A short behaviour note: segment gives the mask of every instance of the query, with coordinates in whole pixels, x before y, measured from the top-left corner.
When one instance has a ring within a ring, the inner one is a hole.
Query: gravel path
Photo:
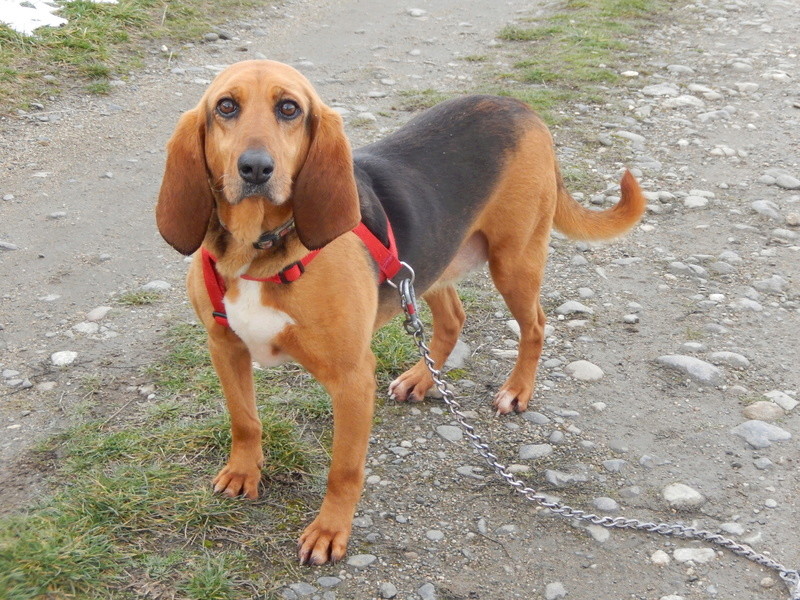
[[[798,266],[800,245],[800,79],[797,39],[800,5],[783,0],[707,0],[690,3],[639,45],[604,106],[565,106],[573,122],[555,130],[562,164],[591,171],[590,189],[576,189],[588,203],[603,206],[616,199],[620,155],[641,177],[650,204],[642,225],[624,239],[606,247],[572,243],[555,234],[545,285],[545,306],[550,323],[533,409],[519,417],[494,418],[489,400],[512,365],[517,330],[485,275],[464,282],[473,301],[463,338],[463,378],[453,383],[468,414],[499,456],[534,487],[578,507],[605,514],[694,523],[767,551],[789,567],[800,567],[797,521],[800,513],[800,375]],[[492,38],[505,23],[534,14],[522,0],[499,4],[441,1],[425,3],[422,13],[376,1],[365,18],[363,4],[289,2],[269,10],[262,18],[229,24],[230,37],[185,48],[169,65],[157,48],[145,71],[131,76],[107,99],[69,97],[33,114],[0,120],[0,210],[0,274],[4,280],[0,337],[1,498],[6,506],[20,505],[37,490],[37,480],[18,467],[26,448],[65,425],[82,408],[78,385],[98,375],[116,407],[155,392],[136,368],[153,360],[154,341],[169,324],[189,316],[181,283],[186,264],[158,238],[151,212],[163,165],[163,145],[180,112],[193,105],[218,68],[241,58],[264,56],[295,64],[316,84],[323,98],[343,112],[356,145],[396,128],[401,89],[470,90],[487,68],[458,58],[486,54],[493,71],[508,70],[513,50]],[[303,580],[285,582],[280,598],[510,599],[515,598],[767,599],[788,597],[775,574],[697,543],[578,525],[532,508],[494,477],[467,445],[440,403],[432,401],[416,406],[385,404],[371,444],[366,487],[345,563],[307,570]],[[170,301],[142,307],[123,307],[114,300],[147,284],[160,288]]]

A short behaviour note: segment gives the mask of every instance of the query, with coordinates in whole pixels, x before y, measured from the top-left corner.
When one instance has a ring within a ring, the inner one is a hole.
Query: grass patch
[[[417,361],[419,357],[417,348],[412,338],[404,329],[402,317],[397,317],[374,334],[372,348],[377,360],[376,372],[380,386],[391,381]],[[423,309],[421,301],[418,308]]]
[[[567,0],[560,10],[533,26],[510,25],[499,31],[498,38],[520,45],[516,51],[521,55],[514,65],[514,72],[502,75],[500,79],[514,79],[517,83],[504,86],[510,95],[518,96],[521,85],[538,86],[529,92],[534,108],[542,110],[547,121],[547,112],[554,104],[568,99],[590,102],[597,98],[595,91],[598,86],[612,84],[618,81],[621,60],[630,50],[624,38],[653,23],[663,10],[664,0]]]
[[[269,411],[262,413],[269,485],[262,487],[263,502],[251,503],[226,499],[211,493],[208,483],[228,451],[227,421],[220,416],[198,419],[188,427],[171,424],[157,428],[149,424],[105,433],[97,423],[88,424],[54,440],[52,446],[62,457],[60,492],[29,513],[0,519],[0,597],[10,599],[136,597],[128,590],[150,586],[152,577],[162,589],[193,598],[233,598],[249,596],[249,575],[253,570],[274,575],[290,567],[292,540],[300,524],[291,524],[289,536],[282,510],[273,507],[283,503],[287,494],[297,498],[302,491],[289,475],[310,468],[310,450],[300,441],[296,425]],[[267,532],[278,547],[263,557],[263,538],[253,531]]]
[[[150,305],[161,299],[161,293],[154,291],[132,291],[120,295],[116,300],[117,303],[126,306],[141,306]]]
[[[54,495],[26,513],[0,518],[0,598],[14,600],[41,598],[101,598],[176,597],[203,600],[269,596],[276,580],[295,570],[294,541],[319,501],[325,452],[316,439],[303,433],[320,426],[316,419],[328,420],[327,397],[320,387],[289,389],[288,398],[307,396],[306,405],[261,402],[265,462],[260,501],[249,503],[213,495],[209,482],[227,458],[230,446],[230,426],[227,412],[220,406],[221,394],[205,346],[205,332],[198,326],[180,325],[169,332],[169,355],[151,368],[162,401],[121,422],[92,421],[76,427],[40,446],[41,458],[58,456]],[[305,374],[290,369],[256,373],[259,393],[276,388],[276,381],[296,380]]]
[[[399,109],[407,111],[421,111],[432,107],[452,97],[452,94],[448,94],[429,88],[422,90],[402,90],[397,93],[401,99]]]
[[[469,62],[485,62],[489,60],[488,56],[484,55],[469,55],[462,57],[462,60]]]
[[[230,500],[211,493],[210,481],[227,458],[231,443],[228,413],[221,405],[222,393],[205,344],[205,331],[199,325],[181,324],[168,331],[166,357],[149,368],[160,399],[122,421],[93,421],[77,426],[41,445],[38,451],[43,462],[58,456],[54,495],[25,513],[0,518],[0,599],[177,597],[206,600],[272,596],[276,580],[297,579],[293,547],[297,537],[318,504],[322,486],[331,406],[324,389],[300,368],[291,365],[255,372],[265,462],[260,500],[253,502]],[[378,358],[378,376],[388,380],[416,359],[416,349],[398,318],[378,333],[372,346]],[[86,392],[98,397],[103,393],[98,377],[85,380]]]
[[[47,27],[37,29],[32,36],[23,36],[0,23],[0,114],[16,107],[26,108],[29,103],[77,86],[93,93],[109,93],[108,80],[113,77],[124,77],[131,68],[140,66],[147,47],[200,39],[213,23],[222,21],[228,15],[256,6],[255,0],[120,0],[118,4],[99,4],[83,0],[72,0],[64,4],[59,14],[68,20],[67,24],[59,28]]]

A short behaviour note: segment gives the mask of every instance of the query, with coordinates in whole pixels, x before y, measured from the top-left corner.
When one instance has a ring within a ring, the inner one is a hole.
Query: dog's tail
[[[558,198],[554,218],[555,227],[569,237],[574,239],[591,241],[608,239],[618,237],[634,226],[639,220],[645,210],[646,202],[638,182],[627,169],[621,180],[621,199],[616,205],[609,209],[601,211],[588,210],[576,201],[565,188],[560,172],[557,173],[558,181]]]

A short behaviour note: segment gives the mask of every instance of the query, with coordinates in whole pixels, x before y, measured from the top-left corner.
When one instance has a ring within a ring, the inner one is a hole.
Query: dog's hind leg
[[[547,258],[549,234],[542,222],[530,238],[527,245],[514,252],[505,249],[501,252],[491,253],[491,243],[489,263],[491,275],[496,287],[503,297],[510,311],[520,326],[519,352],[513,369],[508,378],[494,398],[493,405],[499,413],[524,412],[533,393],[538,362],[541,355],[544,339],[545,314],[541,307],[539,298],[545,262]]]
[[[448,285],[436,287],[422,296],[431,309],[433,322],[433,333],[430,344],[431,356],[437,369],[441,368],[453,349],[457,341],[465,320],[465,315],[463,307],[454,286]],[[425,363],[421,360],[389,385],[389,394],[399,401],[421,401],[427,392],[433,386],[433,381]]]

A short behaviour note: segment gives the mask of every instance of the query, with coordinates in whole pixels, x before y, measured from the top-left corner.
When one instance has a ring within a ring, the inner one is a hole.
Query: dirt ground
[[[534,399],[526,415],[494,418],[489,401],[511,367],[515,336],[506,323],[511,317],[483,274],[466,282],[479,316],[469,315],[463,338],[470,351],[454,385],[478,430],[531,485],[578,508],[616,516],[686,522],[745,541],[793,569],[800,566],[797,525],[800,508],[800,375],[798,267],[800,244],[800,71],[798,65],[800,6],[789,0],[701,0],[689,3],[637,45],[621,83],[608,87],[606,105],[565,105],[571,125],[553,128],[562,165],[590,175],[570,187],[590,204],[608,204],[624,163],[636,169],[651,202],[642,224],[625,239],[604,247],[576,244],[554,235],[545,288],[545,306],[551,326]],[[401,125],[410,113],[391,110],[408,90],[470,91],[493,73],[510,70],[512,46],[494,39],[503,25],[538,14],[543,7],[519,0],[496,3],[444,0],[420,3],[421,16],[386,0],[360,2],[296,0],[265,9],[264,14],[226,25],[233,38],[181,49],[171,61],[156,47],[142,72],[131,73],[108,97],[64,96],[36,113],[0,118],[0,243],[0,349],[0,503],[5,511],[19,507],[38,495],[42,481],[25,466],[26,450],[82,417],[87,383],[101,385],[108,414],[136,409],[141,387],[150,383],[140,368],[159,357],[161,334],[173,323],[191,318],[182,284],[187,263],[162,241],[154,225],[153,206],[163,168],[165,143],[180,113],[193,106],[220,67],[245,58],[269,57],[302,69],[328,103],[342,109],[354,146],[370,141]],[[374,558],[367,567],[347,563],[308,570],[304,581],[286,581],[283,598],[515,598],[760,599],[789,597],[777,575],[725,552],[684,554],[702,544],[645,534],[589,528],[535,509],[496,478],[464,442],[448,442],[436,429],[452,422],[439,402],[384,407],[370,447],[368,479],[349,552]],[[154,281],[167,282],[166,301],[149,306],[123,306],[116,300]],[[580,359],[601,367],[604,377],[591,383],[571,376],[569,364]],[[663,494],[677,482],[701,494],[680,509]],[[675,355],[703,360],[698,373],[667,366]],[[50,357],[59,351],[77,352],[73,363],[58,368]],[[592,313],[558,310],[568,300],[581,301]],[[106,316],[86,315],[104,305],[113,307]],[[483,62],[462,60],[475,54],[489,57]]]

